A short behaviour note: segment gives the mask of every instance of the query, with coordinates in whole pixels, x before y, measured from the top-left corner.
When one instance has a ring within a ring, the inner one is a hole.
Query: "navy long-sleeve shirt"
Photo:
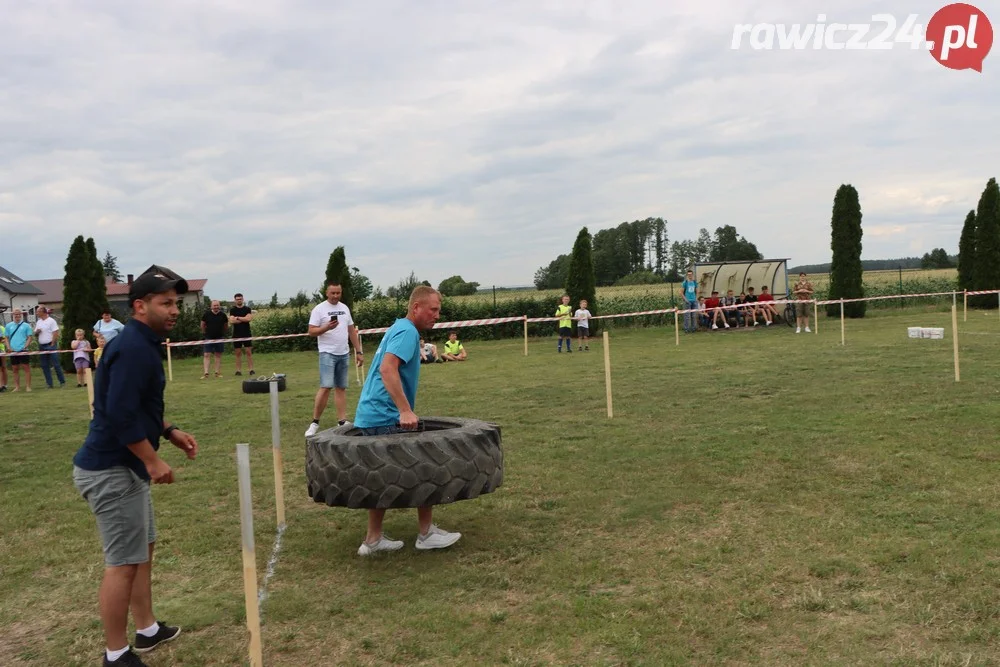
[[[94,415],[85,441],[74,457],[73,463],[83,470],[103,470],[118,466],[127,466],[144,479],[150,479],[144,464],[127,446],[147,439],[155,450],[159,448],[159,439],[163,429],[165,375],[160,354],[161,340],[151,328],[142,322],[132,319],[125,326],[121,333],[108,343],[102,356],[100,369],[95,375],[94,398]]]

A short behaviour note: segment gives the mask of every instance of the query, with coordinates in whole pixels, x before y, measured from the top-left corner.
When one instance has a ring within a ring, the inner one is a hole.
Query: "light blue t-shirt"
[[[693,281],[684,280],[682,286],[685,301],[690,302],[697,302],[697,289],[698,285],[697,281]]]
[[[104,322],[103,318],[97,321],[93,328],[93,330],[101,334],[104,338],[106,344],[115,338],[123,329],[124,325],[116,319],[112,318],[111,322]]]
[[[23,320],[19,323],[11,322],[6,324],[4,329],[5,335],[9,341],[11,346],[11,351],[16,352],[24,351],[28,337],[33,334],[32,326]]]
[[[398,319],[387,331],[372,360],[367,378],[360,397],[353,424],[358,428],[369,428],[399,424],[400,413],[385,387],[380,371],[380,367],[385,354],[390,353],[401,360],[399,372],[404,393],[412,409],[414,409],[421,362],[419,348],[420,335],[413,323],[407,318]]]

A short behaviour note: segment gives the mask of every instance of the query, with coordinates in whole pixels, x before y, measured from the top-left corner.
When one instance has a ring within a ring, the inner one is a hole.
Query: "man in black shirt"
[[[203,374],[202,379],[209,378],[209,369],[210,359],[214,354],[215,360],[215,377],[221,378],[221,358],[225,343],[219,340],[225,338],[229,323],[229,319],[221,309],[221,303],[217,300],[212,300],[210,310],[204,312],[201,322],[201,329],[204,340],[215,340],[221,342],[209,342],[204,344]]]
[[[99,596],[100,612],[106,643],[104,667],[145,667],[128,643],[127,624],[130,608],[136,629],[135,650],[144,653],[180,635],[180,629],[157,621],[152,609],[151,569],[156,533],[149,483],[169,484],[175,481],[172,469],[158,454],[160,437],[167,439],[194,460],[199,446],[193,437],[163,420],[165,376],[161,356],[162,337],[172,330],[179,314],[178,296],[188,290],[186,281],[162,266],[142,275],[130,286],[129,299],[134,315],[104,350],[100,372],[95,375],[93,416],[85,442],[73,458],[73,482],[93,511],[103,547],[105,568]]]
[[[747,287],[747,293],[743,303],[748,305],[745,310],[746,326],[755,326],[759,325],[757,320],[758,308],[756,304],[758,303],[758,297],[754,292],[754,287]]]
[[[235,305],[229,309],[229,322],[233,327],[233,339],[252,337],[250,321],[254,318],[251,308],[244,304],[244,299],[242,293],[234,294]],[[252,357],[252,341],[244,341],[234,340],[233,345],[236,363],[236,376],[242,376],[242,357],[245,350],[250,376],[255,375]]]

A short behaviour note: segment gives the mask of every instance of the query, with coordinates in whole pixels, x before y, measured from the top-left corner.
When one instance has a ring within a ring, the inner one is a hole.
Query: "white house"
[[[33,322],[35,318],[35,311],[39,304],[39,296],[43,294],[42,290],[30,283],[23,280],[11,272],[0,266],[0,322],[5,323],[11,321],[11,311],[16,308],[21,309],[25,314],[29,322]]]

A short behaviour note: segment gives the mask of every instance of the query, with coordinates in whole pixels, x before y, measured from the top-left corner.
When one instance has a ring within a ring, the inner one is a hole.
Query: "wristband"
[[[166,439],[169,439],[171,433],[179,428],[174,425],[171,425],[164,429],[162,436]]]

